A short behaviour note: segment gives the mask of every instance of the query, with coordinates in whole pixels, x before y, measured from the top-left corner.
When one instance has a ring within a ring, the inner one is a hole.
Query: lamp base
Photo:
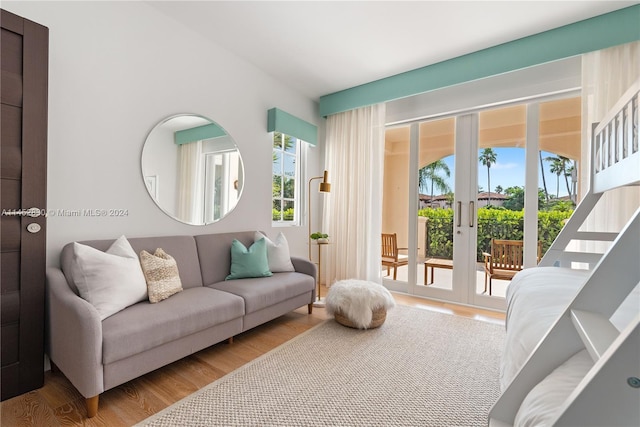
[[[325,307],[326,305],[325,299],[323,298],[318,298],[313,304],[314,307]]]

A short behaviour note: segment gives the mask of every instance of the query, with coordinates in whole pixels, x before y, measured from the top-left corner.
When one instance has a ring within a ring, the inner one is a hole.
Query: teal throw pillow
[[[267,246],[265,238],[261,238],[253,243],[248,250],[240,241],[234,239],[231,246],[231,266],[230,273],[225,280],[229,280],[245,278],[267,277],[273,275],[269,269],[267,253]]]

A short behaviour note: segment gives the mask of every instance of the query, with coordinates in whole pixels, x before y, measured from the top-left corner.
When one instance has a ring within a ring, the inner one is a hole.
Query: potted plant
[[[327,244],[328,242],[328,234],[319,232],[315,232],[310,235],[311,240],[316,240],[318,244]]]

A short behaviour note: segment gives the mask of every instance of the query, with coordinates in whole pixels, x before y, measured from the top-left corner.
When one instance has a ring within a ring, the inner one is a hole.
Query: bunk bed
[[[537,267],[518,272],[508,287],[507,302],[506,340],[501,363],[501,395],[489,413],[489,426],[640,426],[640,207],[636,210],[620,232],[581,231],[581,227],[604,193],[622,187],[640,185],[640,152],[638,135],[640,84],[639,78],[599,123],[592,127],[590,189]],[[582,246],[596,248],[606,242],[608,248],[597,253],[574,250],[580,241],[589,243]]]

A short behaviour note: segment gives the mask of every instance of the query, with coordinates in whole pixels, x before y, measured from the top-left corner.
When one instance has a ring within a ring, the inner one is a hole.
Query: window
[[[300,157],[301,141],[295,137],[278,132],[273,132],[273,162],[272,185],[272,220],[275,225],[298,225],[300,221],[299,208],[299,197],[300,193],[298,185],[300,173]]]
[[[240,189],[240,183],[238,179],[241,175],[242,165],[240,155],[237,150],[220,150],[218,151],[204,153],[204,222],[207,224],[220,220],[227,213],[234,209],[239,199]]]

